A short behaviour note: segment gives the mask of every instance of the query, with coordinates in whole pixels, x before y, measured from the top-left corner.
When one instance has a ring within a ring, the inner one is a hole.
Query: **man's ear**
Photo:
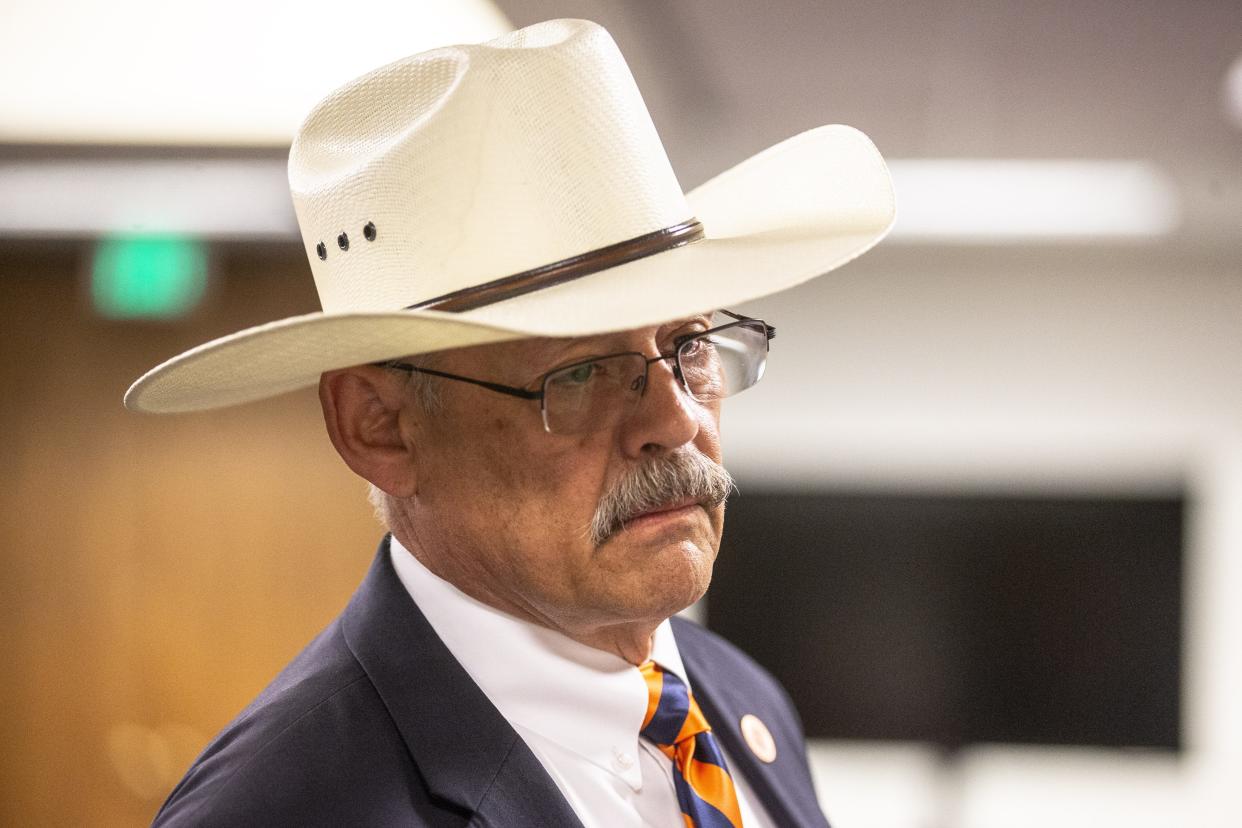
[[[395,497],[410,497],[417,491],[414,446],[405,439],[401,427],[401,413],[407,400],[403,379],[380,367],[363,365],[323,373],[319,385],[319,396],[325,423],[331,442],[350,469],[382,490]]]

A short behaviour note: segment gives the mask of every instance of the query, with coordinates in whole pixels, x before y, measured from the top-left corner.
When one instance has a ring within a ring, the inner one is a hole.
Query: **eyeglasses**
[[[769,342],[776,334],[775,328],[760,320],[724,311],[718,312],[736,321],[674,339],[674,353],[649,357],[636,351],[600,356],[554,369],[542,377],[538,392],[425,368],[398,361],[376,363],[381,367],[469,383],[495,392],[524,399],[539,400],[545,432],[566,435],[579,434],[612,427],[630,413],[646,390],[650,364],[662,361],[670,361],[675,378],[688,396],[701,403],[711,403],[745,390],[757,383],[765,371]]]

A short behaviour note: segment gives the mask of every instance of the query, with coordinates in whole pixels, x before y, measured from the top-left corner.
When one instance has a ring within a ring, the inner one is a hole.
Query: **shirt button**
[[[621,770],[627,770],[634,765],[634,757],[628,752],[614,748],[613,755],[613,762],[616,767]]]

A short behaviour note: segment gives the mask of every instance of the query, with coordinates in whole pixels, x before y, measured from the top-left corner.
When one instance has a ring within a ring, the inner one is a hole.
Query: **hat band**
[[[516,274],[452,292],[408,306],[405,310],[434,310],[458,313],[475,309],[570,281],[696,241],[704,237],[703,225],[695,218],[685,222]]]

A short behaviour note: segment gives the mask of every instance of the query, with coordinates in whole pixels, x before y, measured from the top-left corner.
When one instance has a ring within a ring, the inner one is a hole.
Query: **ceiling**
[[[495,0],[515,27],[565,15],[593,19],[610,29],[633,69],[682,184],[688,189],[766,146],[807,128],[830,122],[848,123],[867,132],[889,159],[1084,159],[1136,164],[1159,172],[1180,202],[1180,223],[1174,235],[1120,242],[1158,244],[1177,251],[1215,254],[1242,263],[1242,119],[1225,99],[1230,66],[1242,67],[1242,19],[1237,0],[1198,0],[1173,4],[1154,0],[1054,0],[981,4],[955,0],[840,2],[773,0],[763,3],[725,3],[708,0]],[[214,238],[292,241],[297,236],[284,182],[284,149],[269,143],[216,147],[207,139],[182,146],[89,146],[0,142],[0,237],[83,236],[103,221],[143,230],[192,231],[195,218],[161,206],[171,197],[230,219],[231,226],[204,230]],[[246,174],[256,191],[228,184],[250,162],[262,163]],[[380,61],[393,36],[375,37]],[[66,219],[75,204],[89,208],[74,222]],[[280,204],[256,219],[256,205]],[[95,195],[103,190],[114,195],[105,205]]]
[[[1231,247],[1242,244],[1242,127],[1230,121],[1224,89],[1231,64],[1242,56],[1242,12],[1236,0],[1183,2],[1079,0],[982,4],[960,0],[823,2],[799,0],[759,3],[641,0],[496,0],[516,27],[562,15],[593,19],[609,28],[629,61],[684,187],[690,188],[746,156],[800,130],[828,122],[847,123],[865,130],[889,158],[944,157],[1149,160],[1170,175],[1182,200],[1183,224],[1176,242]]]

